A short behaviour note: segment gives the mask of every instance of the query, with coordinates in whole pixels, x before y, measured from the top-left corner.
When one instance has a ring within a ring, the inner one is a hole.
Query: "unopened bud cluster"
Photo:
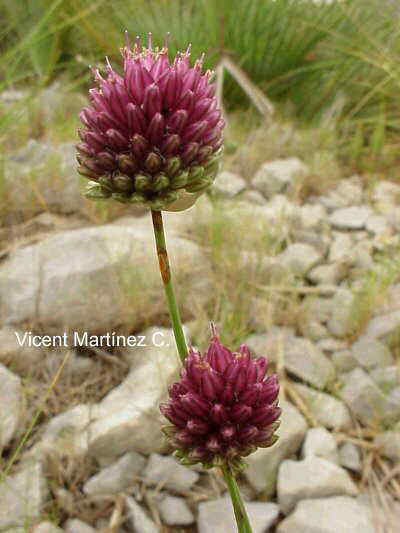
[[[241,345],[238,352],[232,352],[221,343],[213,329],[213,337],[207,352],[203,355],[191,349],[181,373],[181,380],[169,387],[169,400],[160,407],[162,413],[173,425],[164,426],[163,430],[169,441],[176,450],[176,455],[186,464],[194,464],[201,461],[205,467],[228,465],[234,469],[240,470],[243,465],[241,459],[253,452],[259,447],[268,447],[275,443],[277,439],[275,432],[279,425],[278,419],[281,411],[278,405],[279,384],[276,374],[266,377],[267,361],[263,356],[253,360],[246,345]]]
[[[148,47],[142,47],[138,39],[132,50],[128,44],[122,51],[124,59],[124,72],[123,77],[114,71],[108,62],[106,80],[96,69],[95,78],[99,87],[89,90],[91,105],[81,110],[80,119],[86,128],[79,131],[81,142],[77,146],[79,167],[77,172],[90,179],[86,196],[90,198],[111,198],[126,203],[142,203],[155,210],[167,209],[180,199],[189,194],[195,198],[211,185],[218,171],[222,150],[222,132],[224,125],[215,95],[215,85],[210,83],[211,71],[202,73],[202,59],[196,61],[192,68],[189,63],[190,51],[179,53],[170,65],[167,46],[153,50],[150,35]]]

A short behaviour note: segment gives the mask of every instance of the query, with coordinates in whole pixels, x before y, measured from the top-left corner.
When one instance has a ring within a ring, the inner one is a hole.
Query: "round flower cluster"
[[[77,146],[79,167],[78,172],[91,180],[86,193],[89,198],[111,198],[126,203],[142,203],[153,209],[182,210],[193,204],[197,197],[211,185],[218,171],[222,150],[222,133],[224,122],[218,109],[215,94],[215,84],[210,83],[211,71],[202,73],[203,57],[190,66],[190,46],[185,53],[179,52],[173,62],[169,61],[167,47],[152,49],[150,33],[148,47],[141,46],[138,38],[132,50],[128,42],[122,50],[124,61],[124,71],[123,76],[114,71],[107,59],[107,78],[103,78],[98,70],[94,71],[98,87],[89,90],[91,104],[82,110],[79,117],[86,128],[78,131],[81,141]]]
[[[281,411],[278,405],[279,386],[276,374],[266,377],[267,361],[263,356],[253,360],[246,345],[241,345],[238,352],[232,352],[220,342],[214,328],[213,335],[208,351],[204,355],[191,349],[181,372],[181,380],[169,387],[169,400],[160,407],[162,413],[173,425],[164,426],[163,430],[169,441],[176,450],[176,454],[186,464],[202,463],[206,467],[226,465],[238,470],[242,467],[241,457],[247,456],[259,447],[268,447],[275,443],[277,439],[275,432],[279,425],[278,419]]]

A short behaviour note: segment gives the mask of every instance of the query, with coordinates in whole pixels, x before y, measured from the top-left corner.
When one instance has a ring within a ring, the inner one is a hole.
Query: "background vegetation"
[[[145,34],[151,29],[157,43],[161,45],[167,32],[171,33],[170,49],[171,55],[191,42],[194,57],[206,51],[206,67],[215,68],[222,53],[227,53],[278,106],[282,115],[314,126],[333,119],[338,133],[338,150],[344,160],[356,166],[394,165],[398,154],[400,65],[398,59],[400,50],[398,9],[388,0],[344,0],[327,4],[308,0],[118,0],[111,2],[99,0],[0,0],[0,88],[28,86],[32,89],[45,86],[61,76],[66,87],[86,86],[90,79],[88,65],[101,63],[106,55],[117,63],[116,51],[123,45],[123,30],[127,29],[132,37]],[[236,83],[227,74],[224,85],[225,104],[230,111],[247,109],[248,99]],[[0,127],[4,128],[15,120],[15,109],[0,109]]]

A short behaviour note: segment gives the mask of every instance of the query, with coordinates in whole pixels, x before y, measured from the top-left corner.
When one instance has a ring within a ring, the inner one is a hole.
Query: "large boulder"
[[[145,227],[105,225],[57,233],[37,244],[16,250],[0,267],[0,322],[15,325],[26,323],[32,325],[39,324],[49,333],[62,334],[66,331],[98,333],[125,326],[133,330],[146,320],[154,319],[166,307],[162,298],[162,287],[151,226]],[[209,264],[199,247],[194,243],[179,237],[171,237],[169,241],[170,258],[183,316],[190,316],[193,312],[193,301],[198,305],[208,300],[212,293],[207,289],[211,275]]]

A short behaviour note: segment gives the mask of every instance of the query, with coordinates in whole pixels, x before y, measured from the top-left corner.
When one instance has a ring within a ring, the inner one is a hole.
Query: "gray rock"
[[[281,511],[287,514],[295,507],[297,502],[307,499],[326,497],[338,495],[348,495],[353,496],[358,494],[358,489],[347,472],[340,467],[324,459],[317,457],[309,457],[301,461],[287,460],[283,461],[279,469],[277,486],[278,500]]]
[[[323,427],[316,427],[308,429],[302,448],[302,458],[315,457],[320,457],[335,464],[339,464],[339,456],[335,439],[330,432]]]
[[[263,195],[259,192],[255,190],[245,190],[240,196],[240,200],[246,201],[247,202],[251,204],[259,205],[263,206],[266,205],[266,200]]]
[[[32,533],[63,533],[64,530],[59,528],[51,522],[47,521],[44,521],[39,524],[33,528]]]
[[[160,452],[165,449],[166,443],[161,432],[161,426],[164,419],[159,410],[159,404],[167,396],[167,386],[177,379],[181,364],[175,348],[174,344],[157,347],[150,342],[147,346],[136,349],[136,359],[129,374],[121,384],[108,393],[102,401],[93,407],[92,414],[92,422],[90,426],[88,445],[89,454],[98,459],[113,460],[125,453],[133,450],[146,455],[153,452]],[[157,342],[168,338],[170,331],[160,328],[154,328],[166,336],[157,338]]]
[[[334,352],[338,350],[342,350],[347,349],[348,345],[346,341],[330,337],[329,337],[322,339],[316,343],[317,347],[324,352],[329,354],[330,355]]]
[[[125,501],[128,513],[128,520],[136,533],[158,533],[158,529],[155,523],[149,517],[142,507],[131,497],[128,496]]]
[[[80,181],[76,173],[75,143],[63,143],[56,146],[31,139],[26,146],[19,150],[4,161],[4,178],[7,191],[8,205],[7,209],[13,211],[24,212],[26,216],[34,214],[45,209],[61,213],[70,213],[78,211],[83,204]],[[40,191],[40,198],[35,192]],[[34,186],[31,185],[34,179]]]
[[[302,336],[308,338],[312,341],[317,343],[319,341],[324,339],[330,335],[326,327],[318,321],[310,318],[306,316],[304,319],[299,322],[298,326]]]
[[[393,233],[393,229],[385,217],[381,215],[372,215],[367,219],[365,227],[368,232],[374,235],[390,235]]]
[[[294,330],[291,328],[272,326],[267,333],[253,334],[245,339],[245,343],[256,357],[257,356],[268,355],[268,360],[276,362],[278,353],[282,350],[288,339],[294,337]]]
[[[40,462],[33,462],[18,473],[12,476],[3,478],[0,484],[0,529],[7,530],[7,528],[30,526],[40,515],[42,508],[48,497],[48,490],[45,477]]]
[[[309,297],[304,300],[303,304],[304,314],[309,318],[317,321],[321,323],[327,323],[331,316],[332,316],[333,300],[332,298],[313,297]]]
[[[0,419],[0,451],[9,443],[16,433],[21,416],[22,387],[20,378],[16,376],[0,363],[0,403],[2,415]]]
[[[400,430],[398,431],[386,431],[377,435],[374,440],[374,444],[379,447],[380,452],[385,456],[395,462],[400,462]]]
[[[212,188],[212,192],[219,196],[227,198],[232,198],[234,197],[245,189],[247,185],[244,179],[238,175],[229,171],[221,171],[218,175],[214,183]]]
[[[400,310],[378,316],[369,321],[368,325],[364,333],[365,338],[379,339],[386,344],[390,345],[392,342],[396,341],[400,332]]]
[[[345,442],[340,446],[339,451],[339,458],[341,466],[358,473],[362,472],[362,467],[360,450],[358,446],[351,442]]]
[[[376,367],[389,366],[393,364],[393,357],[388,348],[381,342],[362,335],[352,346],[351,349],[353,357],[355,358],[360,366],[368,370],[374,369]]]
[[[296,178],[305,176],[308,171],[308,167],[297,158],[289,158],[287,159],[280,159],[270,162],[264,163],[253,178],[252,183],[253,187],[261,192],[267,198],[273,195],[284,191],[294,185]]]
[[[64,529],[65,533],[95,533],[95,529],[86,523],[78,519],[68,519],[64,525]]]
[[[237,533],[237,528],[232,508],[232,502],[227,498],[222,498],[217,500],[205,502],[199,504],[199,513],[197,523],[199,533]],[[279,508],[277,504],[266,502],[246,502],[245,504],[251,526],[253,533],[265,533],[276,521],[279,514]]]
[[[325,220],[327,215],[326,210],[322,205],[318,204],[306,204],[301,207],[300,212],[300,216],[301,224],[302,228],[307,229],[318,229]]]
[[[317,251],[321,254],[324,258],[328,252],[330,248],[331,243],[331,239],[329,235],[320,229],[304,229],[300,227],[301,221],[298,220],[296,216],[293,216],[291,224],[290,233],[291,241],[293,242],[306,244],[313,247]]]
[[[361,229],[365,228],[367,220],[373,213],[369,207],[362,206],[358,207],[354,206],[335,210],[330,216],[329,221],[332,226],[338,229],[347,229],[354,230]]]
[[[376,531],[367,509],[361,505],[353,498],[346,496],[336,496],[336,497],[312,499],[305,500],[300,502],[293,513],[280,523],[277,529],[277,533],[336,533],[340,532],[353,533],[374,533]]]
[[[153,305],[154,299],[159,297],[160,276],[153,245],[152,228],[128,227],[107,225],[57,233],[37,244],[16,250],[0,267],[0,319],[8,324],[33,323],[37,321],[46,326],[46,333],[52,331],[61,334],[68,330],[93,333],[111,331],[118,326],[129,325],[130,330],[136,328],[144,318],[149,321],[159,313],[158,307]],[[168,243],[172,254],[172,266],[178,286],[184,287],[197,302],[208,298],[205,284],[211,277],[209,265],[198,245],[181,238],[171,238]],[[183,303],[181,310],[184,316],[193,312],[189,305]]]
[[[184,492],[188,490],[196,483],[199,478],[199,474],[181,464],[171,456],[162,456],[158,454],[152,454],[149,459],[143,474],[143,478],[146,484],[151,485],[156,485],[160,482],[167,489],[173,490],[177,492]]]
[[[344,385],[340,393],[341,398],[344,400],[354,414],[358,417],[360,421],[367,425],[390,424],[397,420],[400,415],[400,402],[396,407],[395,403],[388,399],[364,370],[360,368],[357,368],[345,375],[343,381]]]
[[[307,272],[315,266],[322,258],[320,253],[313,247],[309,245],[300,243],[296,243],[294,244],[290,244],[278,257],[283,266],[291,270],[296,275],[301,277],[307,274]]]
[[[345,278],[348,272],[348,264],[345,262],[336,262],[338,263],[319,265],[315,267],[307,274],[307,278],[313,283],[318,284],[336,285]]]
[[[25,345],[21,346],[18,337],[21,341],[24,337],[24,332],[15,328],[7,327],[7,326],[0,329],[0,361],[13,371],[19,373],[29,374],[34,369],[36,364],[43,358],[43,354],[40,348],[32,347]],[[18,333],[19,337],[15,334]]]
[[[334,240],[331,245],[329,253],[328,260],[333,263],[340,261],[343,261],[347,263],[351,261],[353,244],[352,240],[349,234],[345,233],[334,233]]]
[[[384,367],[378,367],[370,372],[370,376],[384,393],[387,393],[394,389],[400,382],[400,368],[397,366],[388,366]]]
[[[380,205],[385,207],[389,204],[398,204],[400,196],[400,185],[389,181],[382,180],[378,180],[374,187],[371,197],[372,201],[378,204],[378,209]]]
[[[340,350],[332,353],[331,357],[331,361],[332,361],[336,369],[339,373],[343,373],[348,372],[352,370],[358,366],[358,361],[354,357],[351,350]]]
[[[167,495],[157,506],[161,516],[162,520],[165,524],[170,525],[184,526],[192,524],[195,521],[194,516],[183,498],[176,497]]]
[[[351,425],[351,418],[349,410],[345,404],[340,400],[328,394],[318,391],[299,383],[293,383],[292,385],[303,401],[316,421],[325,427],[338,430],[349,428]]]
[[[88,449],[89,427],[91,419],[91,406],[83,404],[79,404],[73,408],[52,418],[47,425],[43,434],[40,440],[27,454],[28,459],[35,457],[39,458],[49,453],[61,456],[68,455],[66,456],[81,458],[86,455]]]
[[[288,402],[282,401],[280,405],[282,409],[281,424],[278,432],[279,438],[276,444],[272,447],[258,450],[245,459],[249,466],[244,473],[251,486],[257,491],[262,491],[265,497],[271,496],[274,492],[277,475],[280,463],[286,458],[297,452],[301,446],[307,429],[307,424],[304,418],[296,408]]]
[[[353,321],[354,312],[353,310],[354,294],[349,290],[345,289],[341,289],[336,292],[332,302],[332,315],[327,324],[329,331],[335,336],[341,338],[349,334],[354,326]]]
[[[367,240],[361,240],[361,242],[356,243],[352,251],[352,262],[354,267],[361,270],[370,270],[374,269],[374,262],[372,256],[373,251],[374,247],[372,242]]]
[[[146,462],[144,457],[135,452],[129,452],[124,455],[115,463],[103,469],[98,473],[91,477],[84,485],[83,490],[87,495],[104,494],[114,494],[128,489],[135,481],[135,476],[138,476],[144,467]]]
[[[286,369],[290,372],[304,380],[317,388],[323,389],[335,378],[335,370],[333,365],[330,361],[310,340],[299,337],[292,337],[287,339],[284,345],[283,360]]]
[[[357,176],[353,176],[353,177],[342,180],[335,189],[331,191],[325,196],[321,196],[319,200],[327,209],[332,210],[356,205],[361,203],[363,194],[362,186],[360,178]]]

